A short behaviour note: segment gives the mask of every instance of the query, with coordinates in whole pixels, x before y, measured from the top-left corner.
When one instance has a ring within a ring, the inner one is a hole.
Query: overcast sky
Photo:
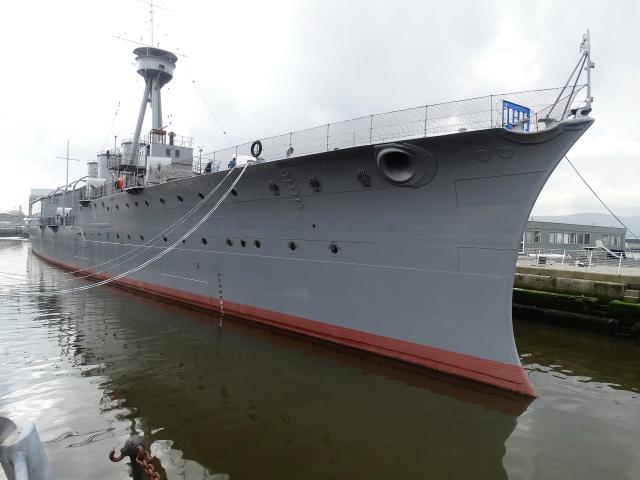
[[[235,143],[379,112],[495,93],[561,86],[578,59],[581,36],[587,27],[592,32],[593,86],[595,123],[568,155],[612,208],[621,215],[640,215],[640,41],[640,2],[632,1],[367,1],[361,0],[233,1],[158,0],[171,11],[156,10],[156,44],[186,56],[179,59],[174,80],[163,89],[163,112],[173,131],[195,138],[195,144],[208,151],[229,146],[193,81]],[[134,70],[133,44],[113,38],[117,36],[149,42],[148,7],[137,0],[52,0],[7,3],[0,18],[0,44],[4,50],[2,61],[0,127],[3,139],[3,187],[0,191],[0,209],[22,204],[25,210],[29,189],[55,187],[65,183],[65,161],[55,157],[64,155],[69,138],[72,158],[93,159],[97,151],[113,146],[114,136],[130,137],[134,128],[144,83]],[[564,162],[554,173],[534,208],[534,216],[604,210]],[[86,175],[85,162],[70,162],[70,179]]]

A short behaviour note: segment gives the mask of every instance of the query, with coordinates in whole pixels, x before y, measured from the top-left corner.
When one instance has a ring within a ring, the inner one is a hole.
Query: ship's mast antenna
[[[54,158],[61,159],[67,160],[66,161],[66,178],[65,185],[68,186],[69,184],[68,175],[69,177],[69,161],[83,161],[83,160],[75,158],[70,158],[70,143],[68,139],[67,141],[66,154],[65,156],[57,156]]]
[[[586,34],[583,35],[583,41],[580,48],[586,57],[585,67],[587,80],[587,92],[586,107],[590,112],[591,108],[591,104],[593,100],[591,93],[591,69],[595,68],[595,63],[591,62],[590,51],[590,31],[591,30],[587,29]]]
[[[155,28],[154,19],[155,9],[159,9],[167,11],[171,11],[168,9],[160,6],[155,3],[154,4],[154,0],[136,0],[149,6],[149,22],[148,20],[150,31],[150,46],[155,48],[154,41],[154,32]]]

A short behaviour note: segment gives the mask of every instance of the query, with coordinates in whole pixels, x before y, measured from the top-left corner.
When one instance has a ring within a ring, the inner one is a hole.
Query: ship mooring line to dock
[[[80,279],[85,278],[92,277],[98,274],[103,273],[123,264],[124,261],[102,270],[98,271],[93,271],[93,269],[98,268],[129,256],[125,261],[128,261],[147,251],[148,248],[156,245],[164,235],[172,233],[200,208],[203,204],[207,202],[232,173],[234,169],[230,169],[226,176],[202,199],[189,211],[175,222],[152,238],[147,242],[138,246],[132,250],[126,253],[102,263],[77,270],[68,272],[71,276],[86,271],[92,271],[87,276],[75,277]],[[134,255],[130,255],[136,252],[139,252]]]
[[[34,293],[47,296],[71,293],[91,289],[99,286],[103,286],[121,279],[131,274],[139,271],[163,257],[174,249],[185,239],[200,227],[219,207],[235,187],[244,174],[250,164],[248,162],[243,168],[224,194],[208,212],[192,227],[171,245],[140,265],[107,279],[91,284],[77,287],[46,292],[36,291],[33,289]],[[215,192],[224,181],[235,169],[232,169],[225,177],[198,205],[199,206]],[[89,275],[82,277],[76,277],[79,279],[95,276],[107,270],[107,268],[101,272],[95,272]],[[5,296],[12,296],[13,294],[9,292],[0,292],[0,297]],[[19,294],[29,293],[21,289]],[[191,212],[192,212],[198,207],[194,207]]]
[[[65,290],[61,290],[54,293],[69,293],[86,290],[100,286],[106,285],[123,278],[142,269],[166,255],[174,249],[185,239],[200,227],[217,209],[232,191],[245,172],[250,163],[247,163],[236,178],[232,184],[225,193],[218,201],[197,223],[170,246],[142,264],[127,271],[105,280],[92,284]]]
[[[74,275],[84,272],[92,272],[87,275],[71,277],[62,280],[69,281],[76,279],[90,278],[113,269],[127,262],[148,250],[148,249],[157,245],[162,237],[171,233],[182,224],[205,203],[207,202],[232,173],[235,169],[230,169],[223,179],[202,199],[188,212],[172,224],[145,243],[137,246],[132,250],[105,262],[80,269],[63,273],[70,275]],[[0,272],[0,276],[16,280],[18,276],[25,278],[29,275],[23,274],[9,274],[4,272]],[[120,259],[125,259],[125,260],[103,270],[95,271],[94,269],[107,265]]]
[[[601,198],[595,191],[581,174],[575,166],[568,157],[566,154],[564,157],[582,181],[598,200],[613,217],[637,239],[640,239],[640,237],[635,233],[614,213]]]

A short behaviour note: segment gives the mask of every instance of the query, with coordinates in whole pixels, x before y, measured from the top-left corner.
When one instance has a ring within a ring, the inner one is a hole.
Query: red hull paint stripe
[[[224,299],[224,309],[225,313],[275,327],[388,357],[427,368],[443,372],[515,392],[527,396],[536,397],[535,391],[522,367],[446,350],[373,334],[250,306],[239,304]],[[113,282],[145,293],[210,310],[220,311],[219,303],[217,299],[207,297],[140,281],[126,278]],[[51,263],[70,270],[81,268],[51,258],[32,249],[36,255]],[[96,273],[95,278],[106,279],[111,276]],[[85,269],[85,275],[93,272]]]

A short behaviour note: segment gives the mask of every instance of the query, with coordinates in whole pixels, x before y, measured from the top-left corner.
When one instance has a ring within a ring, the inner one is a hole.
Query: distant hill
[[[549,216],[531,216],[531,220],[578,224],[619,227],[621,226],[615,218],[609,214],[603,213],[575,213],[577,214]],[[619,217],[627,226],[627,227],[640,236],[640,214],[635,216]],[[633,238],[633,234],[627,233],[628,238]]]

